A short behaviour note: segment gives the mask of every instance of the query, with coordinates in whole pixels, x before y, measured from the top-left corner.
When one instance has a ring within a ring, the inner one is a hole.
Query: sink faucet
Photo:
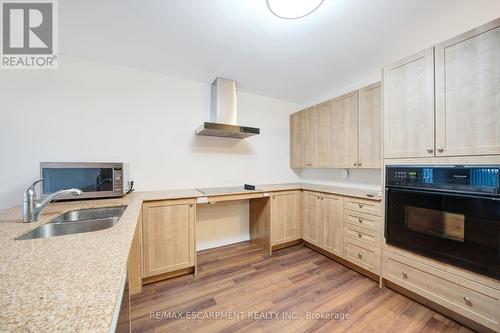
[[[40,201],[36,194],[35,189],[36,184],[44,181],[43,178],[36,181],[28,188],[24,194],[23,209],[23,223],[33,222],[37,221],[40,213],[45,207],[49,203],[56,198],[62,195],[69,194],[76,196],[82,194],[81,190],[76,188],[61,190],[53,193],[47,196],[44,200]]]

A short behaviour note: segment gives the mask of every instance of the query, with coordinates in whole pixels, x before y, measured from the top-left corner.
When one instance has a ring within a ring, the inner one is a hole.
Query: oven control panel
[[[500,195],[500,166],[457,166],[442,165],[438,166],[386,166],[386,186],[406,187],[465,192],[473,192]]]

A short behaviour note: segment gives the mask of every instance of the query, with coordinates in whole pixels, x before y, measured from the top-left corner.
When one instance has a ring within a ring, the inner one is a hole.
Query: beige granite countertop
[[[40,215],[39,221],[27,224],[22,223],[22,212],[20,206],[0,211],[0,331],[50,331],[107,332],[110,328],[117,299],[120,292],[122,278],[125,273],[129,253],[139,214],[143,201],[162,200],[206,196],[195,189],[136,192],[119,199],[84,200],[50,204]],[[114,227],[101,231],[47,238],[28,240],[14,240],[18,236],[22,235],[57,216],[71,210],[87,208],[128,205],[119,221]],[[267,192],[298,189],[303,189],[366,198],[367,193],[375,195],[376,191],[308,184],[277,184],[258,186],[258,192]],[[368,199],[380,200],[377,196]]]

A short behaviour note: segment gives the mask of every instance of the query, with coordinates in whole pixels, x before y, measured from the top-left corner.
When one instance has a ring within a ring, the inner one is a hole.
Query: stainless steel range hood
[[[237,106],[236,81],[220,78],[216,78],[213,82],[211,88],[211,122],[205,122],[195,131],[196,135],[222,137],[242,139],[254,135],[260,134],[260,129],[257,128],[241,126],[237,125]]]

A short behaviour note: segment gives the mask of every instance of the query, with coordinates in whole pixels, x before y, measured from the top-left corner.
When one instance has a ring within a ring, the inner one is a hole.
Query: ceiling
[[[500,0],[326,0],[316,12],[304,18],[296,20],[284,20],[271,15],[264,0],[65,0],[59,2],[59,47],[62,54],[145,70],[208,83],[217,75],[238,81],[240,90],[302,104],[328,97],[342,87],[379,72],[380,67],[500,16]]]

